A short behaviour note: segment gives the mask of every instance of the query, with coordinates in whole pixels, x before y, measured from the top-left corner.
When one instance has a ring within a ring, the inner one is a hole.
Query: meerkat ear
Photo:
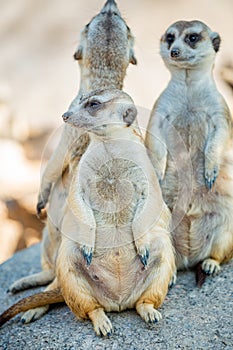
[[[83,47],[80,45],[76,51],[73,56],[75,60],[81,60],[83,57]]]
[[[220,47],[221,39],[218,33],[214,32],[213,34],[212,32],[211,38],[213,47],[216,53],[217,52],[218,52]]]
[[[129,105],[131,106],[127,106],[124,110],[123,115],[123,119],[127,126],[130,126],[134,121],[137,115],[137,110],[135,106],[133,105]]]
[[[87,36],[89,25],[91,23],[89,23],[81,30],[80,37],[80,44],[77,49],[73,56],[75,60],[81,60],[83,57],[83,52],[85,45],[85,41],[86,43]]]

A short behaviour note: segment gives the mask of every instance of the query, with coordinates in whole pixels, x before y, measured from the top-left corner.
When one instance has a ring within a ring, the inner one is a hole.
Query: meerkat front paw
[[[81,245],[81,251],[86,262],[89,267],[90,265],[92,260],[94,248],[90,246],[83,245],[82,247]]]
[[[211,190],[217,178],[218,174],[218,166],[215,165],[214,167],[208,166],[208,164],[205,164],[205,182],[207,189]]]
[[[160,312],[154,308],[152,304],[142,303],[136,307],[138,313],[145,322],[150,323],[158,323],[162,318],[162,316]]]
[[[220,269],[221,269],[219,264],[216,260],[209,258],[205,260],[204,260],[202,264],[202,269],[207,275],[211,275],[214,276],[219,273]]]
[[[141,262],[144,266],[145,268],[148,264],[149,254],[149,248],[147,246],[143,246],[137,245],[136,241],[135,243],[136,243],[137,254],[138,254],[141,261]]]
[[[171,288],[176,284],[177,278],[177,272],[176,270],[173,274],[171,279],[169,283],[169,288]]]
[[[44,209],[45,208],[48,201],[48,200],[50,193],[52,184],[50,182],[40,193],[38,197],[38,200],[36,208],[37,210],[37,216],[40,217],[42,209]]]
[[[88,313],[90,320],[91,318],[94,328],[94,329],[97,335],[99,336],[103,335],[104,336],[110,336],[113,332],[113,328],[111,322],[107,316],[106,315],[103,309],[97,309]]]

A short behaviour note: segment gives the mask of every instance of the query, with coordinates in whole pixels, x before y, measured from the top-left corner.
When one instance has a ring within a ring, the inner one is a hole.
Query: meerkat
[[[99,14],[92,19],[90,23],[86,25],[84,29],[81,33],[80,44],[73,57],[80,62],[81,77],[79,94],[71,104],[66,114],[74,112],[77,104],[81,96],[85,93],[101,88],[112,88],[123,89],[123,82],[129,63],[136,64],[136,60],[133,49],[134,40],[129,28],[123,19],[114,0],[108,0]],[[76,156],[80,157],[85,151],[88,144],[88,137],[79,130],[74,130],[68,126],[65,126],[60,142],[53,155],[49,161],[43,175],[38,200],[37,208],[38,214],[46,206],[52,185],[60,178],[62,174],[69,165],[71,157]]]
[[[157,323],[162,317],[158,309],[167,294],[168,286],[174,272],[175,264],[173,249],[168,229],[170,222],[170,212],[164,202],[159,184],[135,119],[137,111],[132,99],[125,93],[119,90],[107,89],[88,94],[81,100],[75,114],[63,116],[65,122],[88,132],[90,139],[88,148],[81,159],[73,176],[69,191],[66,210],[61,226],[62,240],[59,248],[56,266],[57,283],[55,287],[59,287],[66,303],[79,319],[91,319],[97,335],[109,336],[113,331],[113,327],[105,312],[120,311],[130,308],[136,308],[137,312],[146,322]],[[25,303],[22,303],[4,314],[0,318],[2,324],[22,309],[26,310]],[[51,297],[52,303],[61,300],[56,290]]]
[[[204,273],[208,275],[214,275],[219,272],[221,263],[226,262],[233,257],[233,224],[232,219],[233,197],[233,163],[232,140],[232,121],[229,110],[222,96],[218,91],[212,74],[215,57],[220,45],[220,36],[201,21],[193,21],[179,21],[171,25],[161,38],[160,49],[162,58],[171,75],[171,79],[167,87],[158,99],[153,108],[147,129],[146,144],[151,159],[161,184],[164,200],[172,212],[172,238],[176,253],[176,263],[177,269],[189,268],[199,263]]]
[[[73,57],[79,62],[81,76],[79,93],[70,106],[68,111],[64,115],[68,115],[74,112],[82,95],[86,92],[100,88],[115,88],[122,89],[127,67],[129,63],[136,64],[136,60],[133,49],[134,39],[130,29],[122,17],[114,0],[108,0],[100,11],[84,28],[81,32],[80,43]],[[69,185],[72,175],[72,169],[68,166],[74,163],[74,158],[78,162],[89,143],[89,136],[81,130],[72,128],[68,125],[65,125],[60,141],[56,149],[48,163],[43,175],[40,190],[39,198],[37,208],[39,213],[46,204],[53,184],[45,229],[44,228],[42,243],[42,272],[31,276],[21,278],[10,286],[9,292],[15,293],[21,290],[41,285],[45,285],[53,281],[55,274],[54,268],[58,247],[60,243],[60,233],[58,229],[66,201]]]

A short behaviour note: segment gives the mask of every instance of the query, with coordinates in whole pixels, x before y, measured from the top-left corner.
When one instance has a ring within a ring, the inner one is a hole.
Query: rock
[[[195,275],[191,271],[178,274],[177,285],[170,290],[161,310],[163,317],[162,321],[153,327],[144,323],[134,310],[118,313],[108,313],[114,328],[114,334],[110,339],[98,338],[95,334],[90,321],[79,321],[65,305],[59,305],[51,308],[50,312],[36,322],[26,325],[21,324],[19,315],[4,325],[0,330],[0,349],[19,350],[27,349],[40,350],[44,349],[54,350],[99,349],[144,350],[148,349],[165,350],[181,349],[228,350],[233,349],[233,339],[232,335],[233,323],[232,313],[233,307],[233,287],[232,283],[233,275],[233,261],[223,266],[220,274],[214,278],[208,278],[201,290],[195,287]],[[40,244],[19,252],[0,266],[0,313],[18,300],[42,289],[42,288],[22,292],[16,295],[8,295],[6,291],[11,283],[20,277],[40,271]]]

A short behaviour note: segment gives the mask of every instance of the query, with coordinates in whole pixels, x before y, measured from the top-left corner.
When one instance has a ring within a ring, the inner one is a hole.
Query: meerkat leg
[[[9,287],[8,292],[15,293],[26,289],[33,288],[38,286],[47,285],[53,281],[55,277],[55,271],[54,269],[55,259],[60,242],[61,237],[61,233],[57,231],[56,227],[52,223],[48,217],[47,224],[43,231],[43,237],[41,245],[41,253],[42,251],[41,261],[42,271],[29,276],[24,277],[16,281]]]
[[[73,313],[80,319],[90,318],[93,324],[96,334],[99,335],[109,336],[113,331],[112,325],[105,313],[103,308],[92,294],[92,290],[88,283],[84,278],[75,264],[72,260],[72,251],[74,254],[74,243],[64,238],[64,239],[60,248],[57,263],[57,272],[62,294],[67,304]]]
[[[202,268],[203,270],[206,274],[215,276],[221,270],[220,265],[222,262],[226,262],[230,260],[233,256],[233,232],[227,231],[223,233],[216,238],[213,243],[210,255],[210,257],[206,259],[202,262]]]
[[[161,320],[162,316],[160,312],[157,310],[163,302],[167,294],[169,284],[175,271],[175,260],[172,245],[168,237],[163,236],[163,232],[161,231],[156,233],[159,239],[155,240],[156,244],[155,251],[153,251],[153,257],[159,256],[158,263],[154,262],[154,271],[152,277],[152,282],[136,303],[136,309],[139,315],[148,323],[156,323]],[[153,260],[149,263],[153,264]]]
[[[214,259],[208,258],[209,259],[205,259],[202,263],[202,269],[207,275],[211,275],[214,276],[219,273],[221,269],[220,266],[219,262]]]
[[[48,269],[50,270],[45,270],[35,274],[28,276],[22,278],[16,281],[9,287],[8,292],[14,293],[39,286],[47,285],[48,283],[52,282],[55,276],[55,273],[53,269]]]
[[[37,204],[37,211],[39,215],[42,209],[44,209],[48,201],[52,185],[52,184],[56,182],[58,178],[62,176],[63,170],[68,166],[70,157],[69,156],[73,142],[80,136],[78,130],[72,130],[70,126],[65,125],[62,133],[61,138],[57,147],[53,153],[47,164],[43,174],[39,192]]]
[[[113,332],[113,328],[111,323],[109,319],[102,308],[98,308],[88,313],[88,315],[92,322],[94,327],[94,329],[97,335],[99,336],[103,335],[104,336],[110,336]]]
[[[31,309],[22,314],[21,321],[23,323],[29,323],[34,321],[40,318],[48,311],[49,307],[49,305],[44,305],[46,306],[43,306]],[[50,291],[56,289],[58,286],[58,282],[56,278],[50,285],[46,287],[45,291]]]
[[[149,157],[152,163],[154,168],[160,184],[162,183],[164,177],[167,161],[167,149],[165,141],[162,135],[162,131],[159,126],[160,123],[161,125],[161,120],[162,116],[160,115],[154,115],[154,117],[150,119],[146,135],[145,143]],[[152,111],[152,116],[154,113],[154,111]]]
[[[206,186],[208,189],[212,189],[213,186],[217,178],[219,170],[219,166],[222,152],[224,148],[224,143],[222,140],[228,139],[228,132],[229,134],[227,122],[223,120],[222,116],[221,115],[220,124],[221,126],[217,128],[214,125],[212,133],[209,136],[206,143],[205,152],[205,172],[204,174]]]
[[[142,199],[138,205],[135,213],[134,218],[132,225],[132,230],[134,239],[134,243],[138,254],[142,263],[146,267],[147,267],[150,254],[150,250],[151,242],[154,238],[154,235],[157,235],[159,228],[159,224],[161,228],[162,227],[161,231],[162,237],[168,226],[170,217],[170,213],[167,208],[159,208],[160,214],[157,219],[155,216],[148,216],[148,210],[150,210],[150,202],[151,201],[147,200],[147,207],[145,207],[145,199]],[[149,227],[156,223],[156,227]],[[158,186],[158,190],[160,190],[159,185]]]
[[[169,284],[169,288],[171,288],[176,284],[177,278],[177,269],[173,274],[170,280]]]
[[[157,310],[161,305],[165,298],[168,290],[169,280],[169,275],[165,276],[160,276],[160,272],[158,271],[152,283],[149,287],[143,294],[137,302],[136,305],[136,309],[138,313],[145,322],[150,323],[155,323],[159,322],[162,318],[161,313]],[[166,273],[166,269],[161,273]],[[170,276],[171,279],[171,273]]]
[[[64,218],[62,226],[62,233],[67,237],[78,243],[80,246],[81,251],[86,261],[87,265],[91,265],[92,257],[94,251],[96,228],[96,224],[92,209],[88,205],[85,201],[85,195],[80,188],[80,184],[75,180],[71,185],[70,194],[68,200],[68,207],[67,212]]]

